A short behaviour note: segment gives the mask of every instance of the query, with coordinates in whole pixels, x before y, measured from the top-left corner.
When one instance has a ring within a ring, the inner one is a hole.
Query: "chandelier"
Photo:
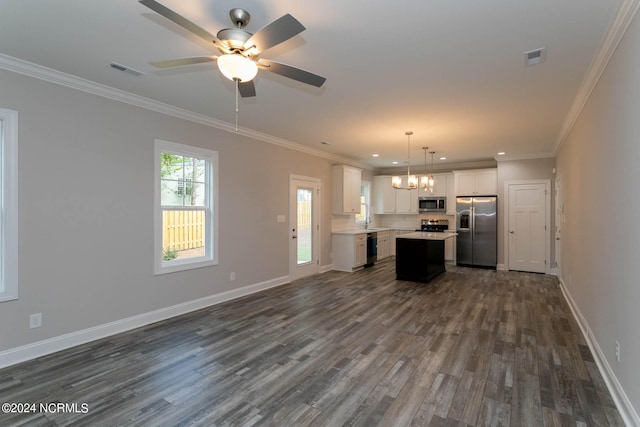
[[[434,183],[435,181],[433,175],[427,174],[427,151],[429,147],[421,147],[424,151],[425,161],[425,170],[423,175],[420,180],[420,187],[424,189],[427,192],[433,193],[434,187]],[[431,157],[431,169],[433,172],[433,156],[435,153],[435,151],[430,151]]]
[[[418,179],[415,175],[411,175],[410,166],[410,138],[413,133],[412,131],[404,132],[408,139],[407,146],[408,146],[407,153],[407,171],[406,186],[402,185],[402,176],[392,176],[392,187],[396,189],[401,189],[412,190],[418,188]]]

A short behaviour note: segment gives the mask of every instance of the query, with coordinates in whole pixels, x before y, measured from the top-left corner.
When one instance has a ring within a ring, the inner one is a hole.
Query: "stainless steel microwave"
[[[418,197],[418,212],[446,212],[446,197]]]

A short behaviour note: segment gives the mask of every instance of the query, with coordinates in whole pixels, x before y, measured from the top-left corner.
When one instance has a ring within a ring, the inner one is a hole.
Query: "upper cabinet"
[[[396,213],[401,214],[418,214],[418,190],[416,189],[409,190],[403,189],[398,189],[392,188],[396,193]],[[407,176],[401,176],[401,186],[405,189],[408,185],[408,180]]]
[[[396,189],[391,186],[392,176],[374,176],[373,181],[372,204],[372,212],[378,214],[418,214],[418,197],[444,197],[455,199],[454,184],[453,173],[441,173],[439,174],[433,174],[434,180],[434,192],[426,192],[420,188],[413,190]],[[452,204],[453,213],[446,209],[448,214],[455,214],[455,203]],[[402,186],[406,186],[406,176],[402,176]]]
[[[332,170],[332,210],[334,214],[355,214],[360,212],[361,182],[361,169],[356,168],[344,165],[333,165]]]
[[[454,171],[456,196],[493,195],[497,195],[497,169],[493,168],[491,169],[483,169],[459,171]]]
[[[433,193],[426,192],[422,189],[419,190],[419,196],[447,197],[448,193],[448,177],[453,177],[453,174],[449,173],[441,173],[439,174],[432,174],[434,180],[434,184]]]
[[[392,187],[392,176],[373,176],[372,206],[372,211],[376,214],[418,214],[418,208],[417,201],[418,195],[418,190],[414,190],[396,189]],[[407,178],[405,175],[402,179],[402,186],[406,187],[407,183]]]
[[[456,193],[454,177],[454,173],[447,173],[446,176],[447,187],[446,198],[447,198],[446,203],[446,215],[456,215]]]
[[[372,212],[376,214],[391,214],[396,213],[396,192],[399,191],[392,187],[392,176],[373,176],[372,194],[372,198],[371,202]]]

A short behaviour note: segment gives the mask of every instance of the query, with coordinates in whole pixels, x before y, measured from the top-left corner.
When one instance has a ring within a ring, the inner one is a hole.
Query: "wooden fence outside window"
[[[202,211],[163,211],[163,248],[170,248],[176,250],[183,250],[196,248],[204,246],[205,222],[205,213]]]

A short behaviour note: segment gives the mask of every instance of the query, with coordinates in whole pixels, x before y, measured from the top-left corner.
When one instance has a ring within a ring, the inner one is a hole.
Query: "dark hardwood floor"
[[[246,297],[0,370],[0,403],[77,403],[76,410],[53,413],[0,414],[0,426],[90,425],[159,426],[197,425],[352,426],[462,426],[466,425],[543,426],[623,426],[622,421],[554,276],[447,266],[448,271],[429,284],[396,281],[393,257],[372,267],[356,273],[329,272]]]

